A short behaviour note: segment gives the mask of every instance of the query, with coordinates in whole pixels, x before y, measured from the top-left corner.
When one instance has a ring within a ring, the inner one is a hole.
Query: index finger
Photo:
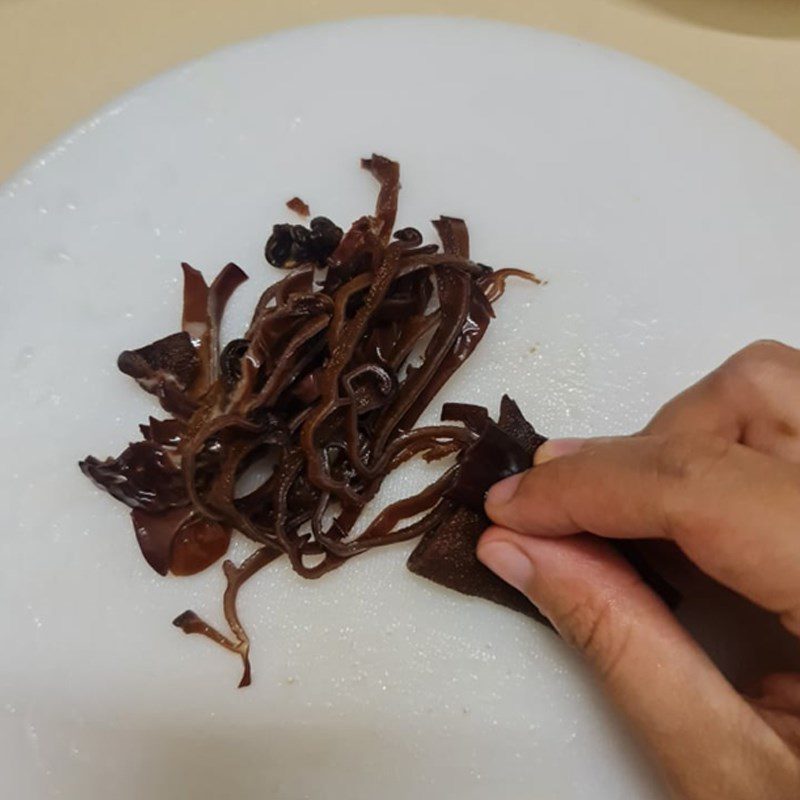
[[[800,636],[800,467],[770,457],[721,437],[699,435],[666,437],[647,435],[589,442],[577,453],[557,458],[494,486],[487,497],[486,512],[495,523],[522,533],[541,536],[560,536],[586,531],[608,538],[663,538],[673,540],[705,573],[764,607],[783,616],[786,625]]]

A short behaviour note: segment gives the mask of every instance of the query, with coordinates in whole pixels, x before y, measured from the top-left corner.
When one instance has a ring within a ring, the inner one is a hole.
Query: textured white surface
[[[168,622],[187,606],[218,619],[221,582],[217,568],[197,578],[164,580],[150,572],[138,553],[125,510],[90,486],[75,467],[79,456],[118,452],[154,404],[113,367],[117,352],[175,330],[179,313],[178,262],[185,259],[209,274],[232,259],[252,276],[233,302],[226,332],[234,333],[271,274],[260,256],[268,225],[288,215],[282,203],[295,194],[344,225],[371,205],[375,189],[356,161],[373,150],[398,158],[404,168],[400,223],[418,225],[440,213],[464,216],[471,224],[475,257],[491,264],[528,266],[550,282],[543,288],[515,284],[477,355],[446,389],[446,396],[491,405],[507,390],[547,434],[624,432],[641,424],[662,400],[746,341],[765,336],[799,341],[800,158],[756,125],[688,84],[620,55],[560,37],[483,22],[404,19],[351,23],[297,31],[226,50],[146,85],[68,136],[0,190],[0,346],[3,482],[0,488],[0,639],[0,775],[8,798],[195,798],[449,798],[655,800],[660,795],[576,662],[552,635],[510,612],[446,592],[406,573],[403,547],[361,557],[318,583],[301,582],[280,563],[260,574],[243,593],[242,612],[254,640],[254,686],[237,692],[238,663],[206,641],[180,635]]]

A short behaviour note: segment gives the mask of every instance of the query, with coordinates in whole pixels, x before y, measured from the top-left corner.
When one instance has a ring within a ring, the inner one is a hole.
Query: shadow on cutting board
[[[626,0],[626,2],[658,8],[665,13],[705,27],[749,35],[776,38],[800,38],[800,0]]]
[[[800,650],[797,639],[784,628],[777,617],[723,587],[694,567],[674,545],[655,541],[646,543],[645,552],[651,564],[658,564],[660,574],[682,594],[683,598],[676,613],[678,619],[703,648],[736,688],[742,691],[753,690],[762,677],[774,672],[800,672]]]

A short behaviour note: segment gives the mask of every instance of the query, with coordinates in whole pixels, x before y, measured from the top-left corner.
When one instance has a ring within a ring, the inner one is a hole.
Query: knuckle
[[[657,475],[661,482],[669,484],[677,483],[683,485],[703,479],[728,457],[733,444],[725,438],[703,433],[682,433],[665,438],[659,450],[655,464]]]
[[[782,361],[787,354],[794,352],[792,348],[780,341],[769,339],[761,339],[751,343],[739,351],[732,357],[731,361],[741,367],[750,368],[765,362]]]
[[[800,361],[800,353],[787,345],[775,340],[764,339],[753,342],[733,355],[722,367],[719,372],[720,377],[727,382],[732,382],[737,386],[745,385],[760,388],[773,377],[777,371],[783,371],[790,362],[797,366]]]
[[[769,358],[780,355],[792,350],[792,348],[778,340],[765,338],[753,341],[738,352],[743,356],[763,358]]]
[[[659,512],[661,517],[661,527],[665,535],[672,538],[693,527],[697,515],[702,513],[703,504],[694,502],[703,496],[704,487],[709,485],[713,475],[728,458],[734,445],[725,438],[703,433],[688,434],[684,433],[665,438],[657,452],[654,465],[656,483],[661,487],[658,497]]]
[[[609,678],[615,671],[617,666],[623,661],[628,648],[630,626],[619,612],[611,597],[591,597],[575,602],[562,616],[557,626],[563,638],[580,652],[594,665],[603,678]]]

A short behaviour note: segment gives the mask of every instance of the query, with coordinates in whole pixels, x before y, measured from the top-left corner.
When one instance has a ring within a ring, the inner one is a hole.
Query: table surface
[[[378,14],[426,13],[466,15],[513,21],[569,34],[619,49],[672,71],[713,92],[764,123],[784,139],[800,146],[800,0],[519,0],[295,0],[291,4],[268,0],[141,0],[0,0],[0,181],[10,175],[50,141],[115,96],[170,67],[230,43],[281,29],[320,21]]]

